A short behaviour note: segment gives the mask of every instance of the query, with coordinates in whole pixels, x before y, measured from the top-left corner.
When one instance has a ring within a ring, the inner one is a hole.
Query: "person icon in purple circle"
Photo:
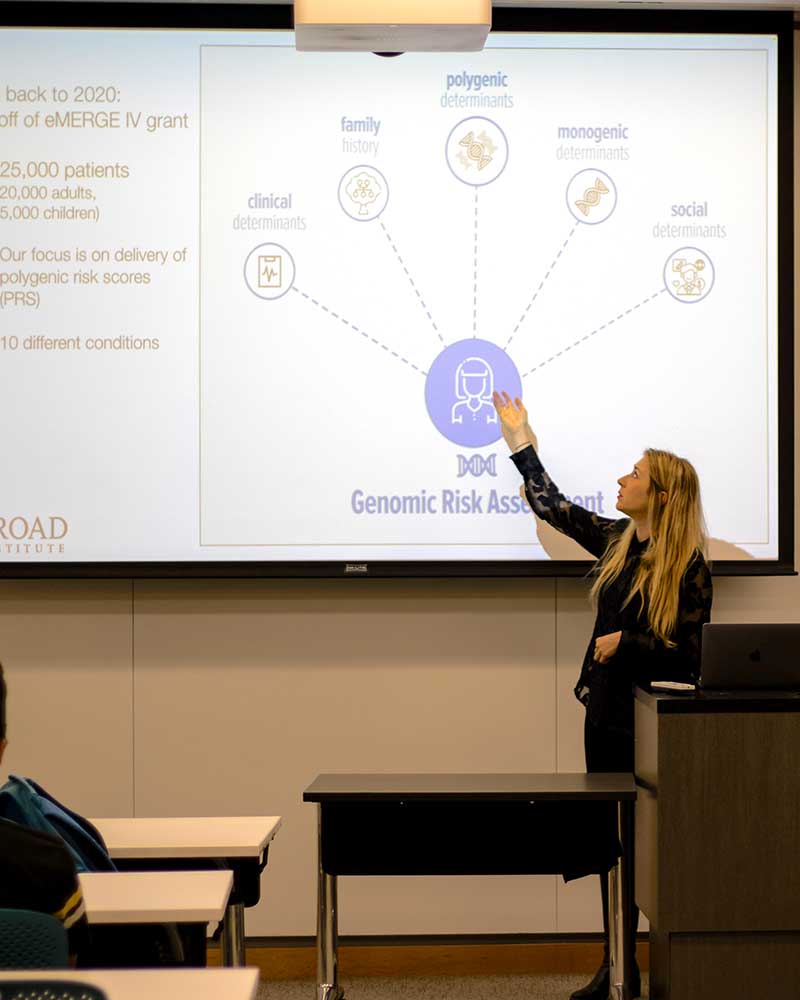
[[[493,402],[494,380],[492,368],[482,357],[472,356],[467,358],[458,365],[455,375],[455,393],[456,401],[452,408],[451,421],[454,425],[470,421],[481,424],[497,424],[498,418]]]
[[[515,365],[506,352],[495,344],[478,338],[469,338],[450,345],[441,352],[432,364],[426,380],[425,394],[427,409],[432,421],[441,434],[455,444],[477,449],[492,444],[501,437],[501,428],[493,400],[496,385],[510,386],[517,394],[521,393],[521,381]]]

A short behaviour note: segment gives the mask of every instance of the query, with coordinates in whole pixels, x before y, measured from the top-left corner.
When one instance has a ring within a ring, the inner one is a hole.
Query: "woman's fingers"
[[[496,404],[504,405],[512,405],[512,400],[509,394],[504,390],[501,392],[494,390],[492,394],[493,399]],[[519,397],[515,397],[514,402],[519,409],[523,407],[522,401]]]
[[[526,413],[525,409],[520,398],[516,397],[513,401],[510,396],[506,391],[498,392],[496,389],[492,394],[493,403],[503,423],[510,427],[514,427],[518,425],[520,416],[525,417]]]

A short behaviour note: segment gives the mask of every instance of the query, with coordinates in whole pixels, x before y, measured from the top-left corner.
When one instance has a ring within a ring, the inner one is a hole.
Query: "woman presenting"
[[[704,557],[706,540],[697,473],[688,461],[669,453],[648,448],[629,473],[620,477],[616,507],[625,517],[608,519],[569,502],[550,479],[535,452],[536,441],[521,400],[494,393],[494,401],[511,457],[523,477],[526,497],[535,514],[580,544],[598,560],[592,572],[593,582],[590,594],[597,616],[574,694],[585,707],[584,743],[587,772],[630,772],[634,771],[633,684],[659,680],[695,682],[699,671],[702,624],[709,621],[712,598],[711,574]],[[601,875],[605,947],[603,963],[591,983],[572,994],[572,1000],[606,1000],[609,993],[607,878]],[[639,976],[636,968],[632,996],[639,996]],[[634,936],[639,914],[632,901]]]

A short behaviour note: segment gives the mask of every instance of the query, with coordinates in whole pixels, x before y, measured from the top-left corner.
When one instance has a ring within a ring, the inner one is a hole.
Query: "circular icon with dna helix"
[[[460,181],[471,186],[483,186],[496,180],[504,170],[508,159],[508,142],[504,132],[497,123],[485,117],[475,116],[461,121],[451,131],[446,142],[445,153],[448,165],[453,175]]]
[[[567,187],[566,198],[569,211],[578,222],[590,225],[595,225],[606,221],[616,208],[617,196],[616,186],[609,175],[600,170],[590,168],[581,171],[572,178]]]

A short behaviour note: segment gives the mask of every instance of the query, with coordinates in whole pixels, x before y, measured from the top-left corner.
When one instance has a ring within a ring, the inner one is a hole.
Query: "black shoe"
[[[602,964],[593,978],[587,985],[577,990],[571,994],[570,1000],[608,1000],[610,988],[610,970],[608,964]]]
[[[610,972],[609,965],[604,963],[599,968],[591,982],[571,994],[570,1000],[608,1000],[610,989]],[[634,967],[631,985],[631,997],[638,998],[641,993],[640,971],[637,963]]]

